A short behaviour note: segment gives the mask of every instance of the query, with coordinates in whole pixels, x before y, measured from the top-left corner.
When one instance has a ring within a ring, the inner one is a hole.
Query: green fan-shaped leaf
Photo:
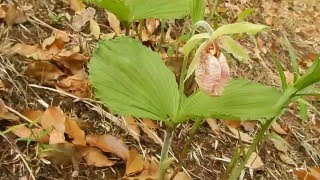
[[[95,88],[96,95],[113,111],[119,114],[161,120],[173,119],[177,112],[179,101],[178,87],[174,75],[166,66],[161,59],[160,55],[145,47],[139,42],[128,37],[123,37],[112,40],[107,40],[100,42],[94,53],[89,65],[90,79]]]
[[[122,22],[131,23],[132,21],[149,18],[169,19],[172,18],[181,18],[189,12],[189,3],[184,0],[87,0],[87,1],[95,4],[109,11],[115,15]]]
[[[181,122],[188,118],[193,118],[198,117],[207,118],[207,117],[238,120],[260,120],[269,119],[275,116],[279,113],[279,109],[272,108],[277,102],[282,95],[280,91],[275,88],[251,82],[247,80],[230,80],[224,91],[222,96],[218,97],[212,97],[208,96],[201,91],[195,93],[184,101],[182,104],[175,121]]]
[[[124,0],[87,0],[88,2],[93,3],[98,6],[103,8],[114,14],[121,22],[129,22],[129,16],[130,10],[128,6],[126,5]]]

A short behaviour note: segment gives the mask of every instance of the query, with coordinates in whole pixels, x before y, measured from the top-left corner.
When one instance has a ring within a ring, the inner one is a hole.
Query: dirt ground
[[[75,31],[68,20],[62,24],[56,24],[48,16],[48,12],[74,14],[67,3],[62,1],[48,0],[41,1],[33,0],[18,0],[14,2],[24,7],[33,6],[28,10],[29,22],[12,26],[2,25],[0,45],[0,78],[5,86],[5,90],[0,90],[0,97],[6,105],[21,113],[26,109],[45,110],[41,100],[52,106],[59,106],[69,116],[82,119],[90,126],[84,131],[99,134],[108,133],[120,138],[129,146],[140,150],[143,149],[147,155],[157,157],[161,150],[161,146],[153,141],[147,134],[142,134],[139,142],[132,137],[129,132],[113,123],[107,116],[99,114],[87,102],[92,102],[87,99],[79,99],[52,91],[57,87],[41,83],[40,81],[26,74],[26,67],[34,60],[15,54],[4,51],[7,46],[22,42],[28,44],[37,44],[41,43],[52,34],[53,29],[64,31],[76,37],[72,43],[85,44],[89,58],[97,40],[90,36],[89,25],[84,26],[80,32]],[[250,65],[241,63],[229,56],[232,76],[250,79],[261,83],[280,87],[280,80],[277,76],[277,72],[271,56],[273,54],[281,61],[290,80],[290,61],[288,52],[282,42],[284,33],[288,37],[296,51],[299,64],[303,70],[311,65],[313,53],[320,52],[320,0],[313,0],[287,0],[283,1],[253,0],[239,0],[221,2],[217,10],[220,16],[219,23],[228,23],[235,22],[238,13],[245,8],[254,8],[255,12],[247,20],[251,22],[270,25],[271,29],[256,36],[257,47],[250,40],[241,40],[241,44],[245,46],[251,53],[252,61]],[[246,169],[245,179],[294,179],[293,170],[297,168],[319,167],[320,162],[319,121],[319,114],[309,110],[309,120],[304,122],[299,118],[296,105],[292,104],[278,122],[279,126],[287,133],[279,134],[290,146],[287,152],[280,152],[270,140],[263,141],[259,149],[259,155],[264,165],[261,169],[252,170]],[[26,164],[31,168],[36,179],[121,179],[125,173],[125,163],[120,160],[113,166],[101,168],[87,165],[84,161],[66,165],[54,165],[38,157],[37,150],[37,143],[31,143],[28,147],[25,141],[15,141],[16,136],[9,134],[5,137],[0,136],[0,179],[28,179],[29,173]],[[238,138],[229,131],[226,122],[218,120],[219,130],[214,132],[206,122],[200,130],[193,143],[184,166],[192,178],[205,180],[220,179],[226,168],[236,146],[241,144]],[[185,138],[193,124],[189,123],[180,126],[174,135],[172,146],[172,151],[177,158],[180,154]],[[93,6],[97,11],[95,18],[101,29],[101,33],[107,34],[112,32],[105,13],[102,9]],[[165,129],[159,122],[155,131],[162,140]],[[261,125],[256,122],[254,131],[248,133],[243,126],[239,128],[252,137]],[[171,62],[167,63],[175,68],[175,73],[179,74],[179,62]],[[13,122],[1,121],[0,128],[3,130]],[[177,21],[172,31],[180,31],[182,25]],[[314,106],[319,110],[319,99],[310,99]],[[157,44],[150,40],[143,43],[152,47]],[[101,107],[100,103],[93,102],[97,107]],[[160,34],[160,26],[155,34]],[[95,99],[93,94],[90,99]],[[250,143],[243,142],[246,146]]]

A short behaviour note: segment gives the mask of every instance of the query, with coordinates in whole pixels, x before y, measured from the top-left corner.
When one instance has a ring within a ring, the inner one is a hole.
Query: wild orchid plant
[[[120,115],[127,115],[161,121],[166,125],[167,129],[161,154],[159,179],[162,180],[172,161],[168,154],[174,131],[178,125],[191,119],[195,122],[192,130],[194,134],[205,118],[213,118],[243,120],[260,120],[264,125],[254,142],[247,152],[238,168],[232,168],[230,179],[238,177],[246,162],[261,140],[273,121],[280,115],[284,107],[302,90],[308,86],[320,80],[320,64],[318,59],[308,71],[291,86],[282,91],[272,87],[259,84],[248,80],[230,79],[230,74],[226,59],[221,49],[231,54],[238,59],[249,60],[248,53],[230,36],[240,33],[256,34],[267,26],[242,22],[225,25],[213,31],[207,23],[201,21],[195,24],[194,30],[199,26],[204,26],[207,32],[192,36],[184,47],[184,59],[179,87],[172,71],[163,63],[159,54],[144,46],[140,42],[127,37],[119,37],[112,40],[104,40],[99,43],[92,57],[89,65],[90,77],[92,83],[95,88],[95,93],[110,110]],[[142,0],[129,0],[125,1],[117,0],[89,0],[115,14],[126,25],[127,29],[132,21],[147,18],[173,18],[188,13],[188,6],[185,6],[184,0],[180,0],[173,2],[166,0],[152,0],[147,3]],[[188,97],[184,93],[184,83],[194,72],[200,89]],[[193,49],[201,44],[197,51],[187,71],[188,58]],[[192,17],[199,17],[203,16],[203,11],[191,11]],[[190,7],[196,7],[197,4],[190,4]]]

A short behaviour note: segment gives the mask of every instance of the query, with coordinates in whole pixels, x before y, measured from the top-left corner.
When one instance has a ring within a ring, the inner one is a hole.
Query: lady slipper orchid
[[[200,57],[200,61],[199,64],[195,70],[195,79],[200,89],[208,95],[211,96],[218,96],[222,95],[223,90],[228,81],[230,77],[230,70],[225,57],[218,47],[214,42],[208,42],[208,43],[201,53]]]

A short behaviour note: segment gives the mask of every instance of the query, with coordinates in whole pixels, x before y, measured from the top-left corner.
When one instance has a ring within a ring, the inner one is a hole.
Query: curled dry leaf
[[[110,160],[104,155],[100,149],[92,147],[82,147],[78,149],[80,149],[80,153],[81,155],[84,159],[88,165],[90,165],[98,167],[107,167],[111,166],[115,164],[115,162]]]
[[[143,125],[142,127],[141,125],[141,128],[143,131],[148,137],[149,138],[154,142],[155,142],[155,143],[160,145],[161,144],[158,138],[157,137],[157,133],[149,128],[149,127]]]
[[[264,166],[264,164],[261,159],[260,156],[259,156],[254,152],[253,152],[250,157],[247,163],[247,165],[251,168],[255,170],[260,169]]]
[[[157,19],[146,19],[146,23],[145,25],[147,29],[150,34],[153,34],[160,24],[160,21]]]
[[[235,120],[224,120],[228,126],[233,127],[231,128],[238,129],[241,125],[241,121]]]
[[[88,8],[82,11],[78,14],[74,16],[72,22],[72,26],[73,26],[75,30],[80,31],[84,25],[92,19],[93,19],[96,12],[95,8],[89,7]]]
[[[67,117],[65,123],[65,131],[69,136],[73,138],[72,143],[76,145],[80,145],[84,146],[86,145],[85,136],[85,132],[81,129],[73,118],[71,118]]]
[[[22,43],[18,43],[14,45],[11,50],[16,53],[23,56],[28,57],[30,57],[38,52],[40,48],[39,47],[38,45],[29,45]]]
[[[142,119],[142,121],[144,124],[145,125],[151,129],[155,129],[159,127],[154,123],[155,122],[149,119],[144,119],[146,118]]]
[[[1,91],[5,90],[5,86],[1,79],[0,80],[0,91]]]
[[[64,133],[65,131],[65,121],[66,117],[63,112],[60,108],[61,107],[57,107],[49,106],[44,113],[42,117],[41,124],[42,127],[46,130],[52,128],[52,127],[59,131],[59,132]]]
[[[18,122],[19,121],[19,117],[8,111],[8,110],[5,104],[0,97],[0,121],[2,120],[6,120]]]
[[[144,162],[144,166],[143,170],[138,176],[132,177],[127,177],[124,179],[133,180],[142,180],[157,179],[158,177],[159,166],[154,157],[147,160]]]
[[[132,116],[128,116],[124,117],[127,123],[128,127],[129,128],[138,134],[140,134],[140,131],[139,126]],[[138,140],[139,138],[140,137],[136,137],[134,138]]]
[[[287,164],[290,165],[296,165],[292,159],[288,156],[284,154],[280,153],[279,152],[279,156],[281,160],[282,161]]]
[[[254,121],[241,121],[241,124],[245,130],[251,133],[253,133],[255,129],[256,123],[258,122]]]
[[[77,96],[78,97],[87,98],[91,97],[91,86],[89,81],[88,76],[85,72],[81,72],[81,73],[71,76],[69,76],[56,83],[56,86],[61,89],[69,93],[71,93]]]
[[[137,150],[133,149],[132,148],[129,152],[129,157],[126,163],[126,175],[129,176],[129,175],[137,173],[142,171],[144,167],[145,162],[143,156],[144,155],[139,154]]]
[[[100,35],[100,27],[99,25],[95,20],[91,19],[90,22],[90,31],[93,36],[97,39],[99,39]]]
[[[60,165],[68,165],[72,163],[73,161],[77,162],[81,161],[81,156],[80,154],[73,144],[66,142],[67,143],[54,144],[50,145],[50,148],[49,148],[44,151],[39,152],[40,157],[46,158],[55,164]]]
[[[114,154],[120,157],[124,160],[127,160],[129,155],[129,150],[127,146],[122,140],[115,137],[111,135],[106,134],[102,135],[98,135],[90,134],[86,136],[86,141],[92,146],[100,148],[101,150],[105,152],[109,152]]]
[[[107,12],[107,18],[110,26],[114,31],[115,33],[119,35],[120,34],[121,34],[120,22],[115,15],[109,12]]]

